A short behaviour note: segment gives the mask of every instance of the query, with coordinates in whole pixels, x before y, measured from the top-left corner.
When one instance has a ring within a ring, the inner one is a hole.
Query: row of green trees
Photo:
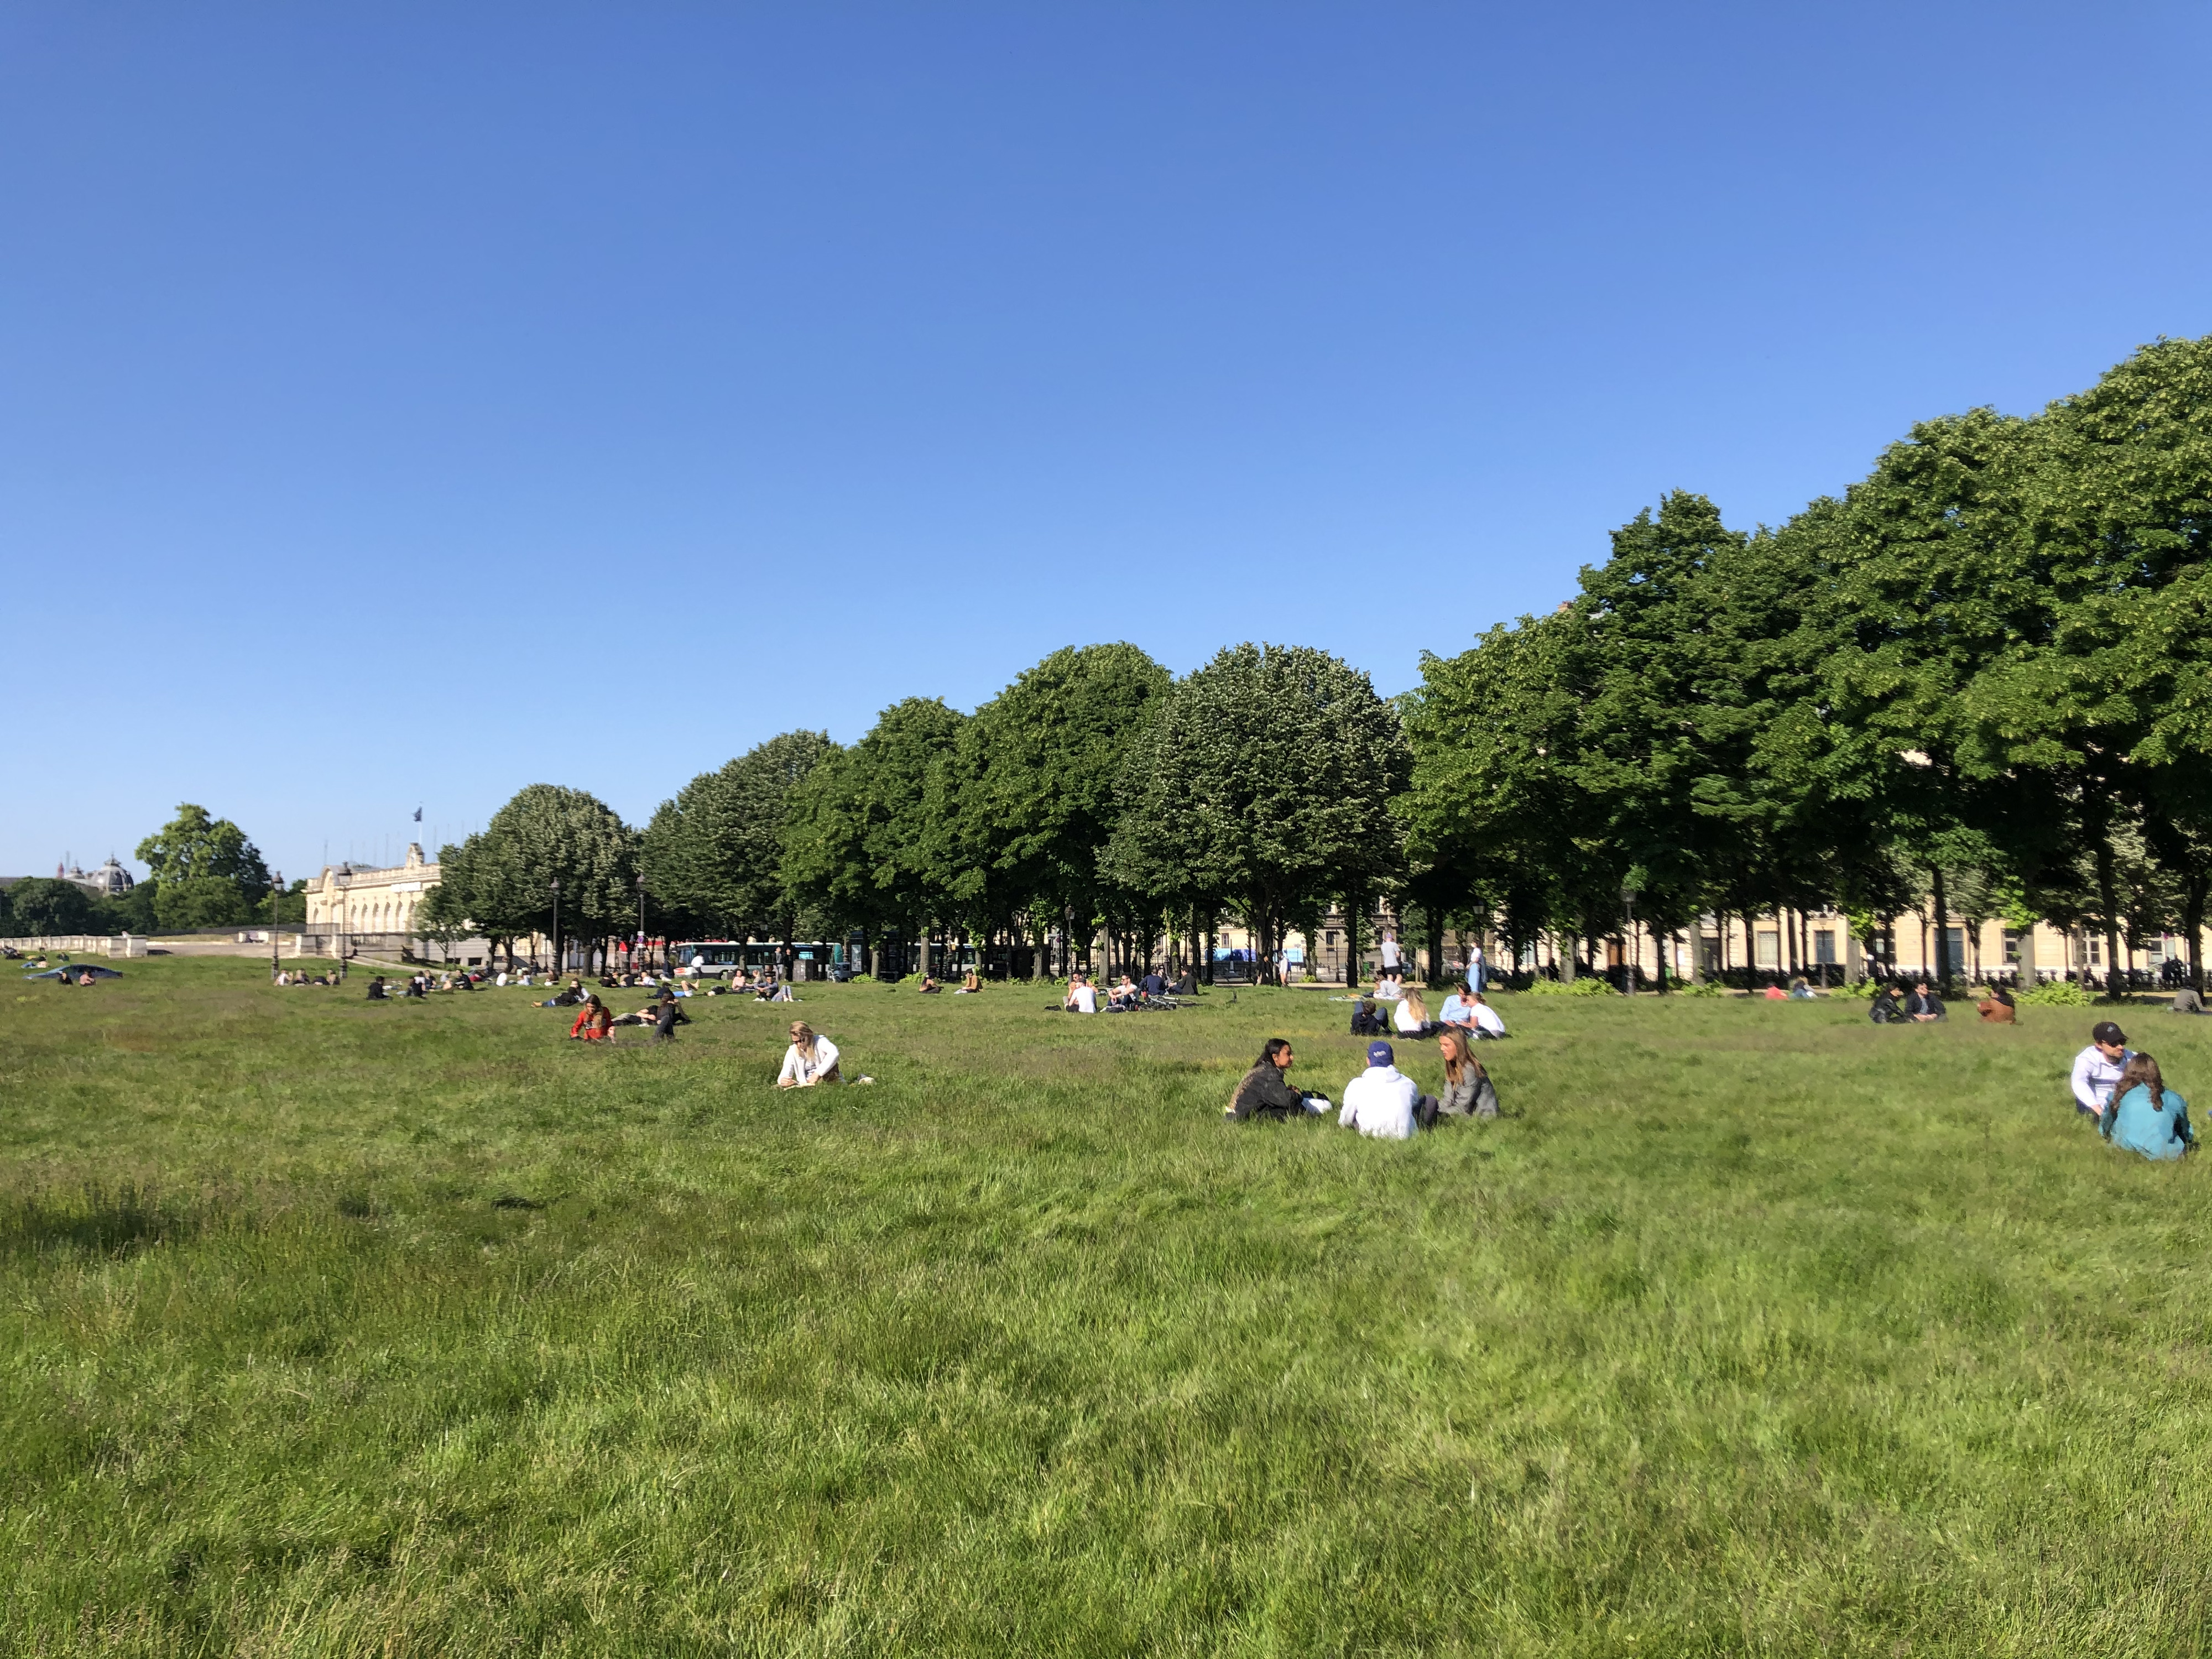
[[[1613,932],[1628,908],[1664,936],[1711,912],[1756,913],[1838,902],[1863,931],[1929,896],[1936,911],[2094,930],[2111,953],[2169,927],[2187,937],[2196,983],[2212,841],[2212,340],[2147,346],[2089,390],[2023,419],[1982,410],[1916,426],[1863,482],[1771,529],[1735,532],[1704,497],[1677,493],[1613,535],[1612,555],[1556,613],[1493,629],[1463,654],[1429,659],[1405,713],[1417,766],[1403,799],[1411,885],[1442,902],[1489,911],[1516,940]]]
[[[784,733],[685,785],[638,833],[590,794],[539,784],[520,792],[478,834],[441,851],[442,880],[420,915],[428,937],[449,938],[476,927],[500,945],[532,933],[608,940],[641,925],[654,933],[791,941],[849,932],[916,940],[953,934],[1029,945],[1040,969],[1054,937],[1081,953],[1101,925],[1144,955],[1171,927],[1196,937],[1226,908],[1249,920],[1269,949],[1290,924],[1313,926],[1330,902],[1380,891],[1398,872],[1402,831],[1389,809],[1413,767],[1398,714],[1361,672],[1315,649],[1248,645],[1229,649],[1180,683],[1136,647],[1121,643],[1058,650],[969,716],[919,697],[894,704],[849,748],[812,731]]]
[[[35,878],[17,881],[0,895],[0,937],[192,931],[303,920],[305,882],[277,894],[262,855],[237,824],[193,803],[180,804],[173,820],[137,844],[134,856],[149,867],[149,876],[123,896],[101,896],[65,879]]]

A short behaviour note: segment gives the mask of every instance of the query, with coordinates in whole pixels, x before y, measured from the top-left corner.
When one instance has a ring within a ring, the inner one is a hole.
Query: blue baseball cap
[[[1387,1042],[1377,1040],[1370,1044],[1367,1050],[1367,1059],[1370,1066],[1389,1066],[1395,1063],[1395,1054],[1391,1045]]]

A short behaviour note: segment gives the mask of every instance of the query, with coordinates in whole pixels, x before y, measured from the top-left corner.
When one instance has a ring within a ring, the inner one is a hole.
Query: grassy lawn
[[[1861,1005],[1503,998],[1514,1039],[1486,1048],[1509,1118],[1389,1146],[1319,1124],[1224,1128],[1220,1107],[1265,1035],[1297,1042],[1301,1079],[1336,1095],[1357,1062],[1343,1006],[1308,992],[1248,992],[1172,1016],[1063,1018],[1027,988],[932,1000],[870,985],[814,989],[800,1011],[698,1000],[677,1046],[587,1050],[521,990],[381,1006],[348,991],[274,990],[252,961],[149,961],[86,991],[9,980],[0,1060],[0,1268],[5,1288],[0,1650],[39,1653],[1279,1653],[2181,1655],[2212,1646],[2212,1378],[2204,1164],[2160,1169],[2097,1144],[2064,1103],[2063,1072],[2093,1014],[2024,1009],[2020,1030],[1870,1028]],[[770,1087],[792,1012],[810,1017],[878,1086],[781,1093]],[[2212,1106],[2212,1024],[2138,1010],[2128,1023],[2178,1088]],[[1432,1045],[1401,1045],[1425,1083],[1439,1073]]]

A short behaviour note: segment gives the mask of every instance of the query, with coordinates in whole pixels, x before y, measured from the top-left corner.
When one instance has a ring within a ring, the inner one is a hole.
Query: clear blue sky
[[[793,726],[856,738],[884,703],[915,693],[970,708],[1054,647],[1127,637],[1182,672],[1246,637],[1325,647],[1396,691],[1491,623],[1556,604],[1613,527],[1671,487],[1703,490],[1746,527],[1847,484],[1916,419],[1984,404],[2021,412],[2083,386],[2143,340],[2212,331],[2204,6],[1868,3],[1822,6],[1481,5],[8,6],[0,9],[0,568],[15,708],[0,746],[0,874],[128,852],[183,799],[237,819],[288,874],[403,845],[419,803],[425,839],[455,837],[532,781],[591,788],[637,822],[693,774]]]

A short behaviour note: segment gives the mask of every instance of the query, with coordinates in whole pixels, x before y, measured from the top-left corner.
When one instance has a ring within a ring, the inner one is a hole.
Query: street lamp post
[[[273,872],[273,884],[270,894],[270,938],[271,947],[271,964],[272,983],[280,971],[279,948],[276,927],[278,915],[278,900],[283,890],[282,872]]]
[[[558,911],[560,883],[556,876],[550,880],[550,886],[552,897],[552,926],[550,947],[553,962],[553,971],[556,976],[560,971],[560,938],[558,926]]]
[[[638,897],[638,919],[636,938],[636,951],[633,953],[632,964],[633,972],[636,967],[638,955],[643,952],[645,946],[645,909],[647,890],[647,878],[641,872],[635,878]]]
[[[335,940],[338,959],[338,974],[342,982],[346,976],[347,970],[349,894],[351,874],[349,866],[343,866],[335,878],[339,891]]]

